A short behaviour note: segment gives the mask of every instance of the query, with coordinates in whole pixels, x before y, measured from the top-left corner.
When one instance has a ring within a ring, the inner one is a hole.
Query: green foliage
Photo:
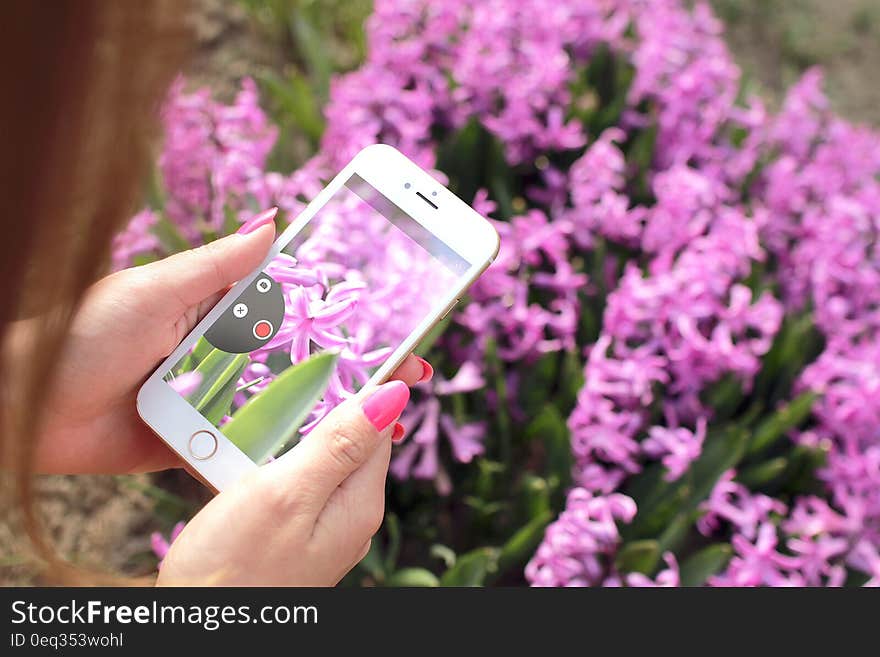
[[[236,383],[248,362],[247,354],[230,354],[213,348],[198,364],[194,371],[201,379],[196,389],[185,398],[198,412],[205,413],[208,408],[215,412],[221,412],[220,418],[230,409],[228,404],[225,409],[221,407],[221,400],[225,398],[230,389],[234,395]],[[230,394],[229,405],[233,401]]]
[[[682,586],[700,586],[711,576],[723,570],[726,566],[732,554],[731,545],[724,543],[710,545],[695,553],[682,563],[680,569],[680,577]]]
[[[659,559],[648,559],[648,543],[658,536],[660,552],[672,550],[685,555],[681,570],[682,584],[693,585],[704,583],[707,577],[721,570],[729,559],[731,550],[727,543],[700,548],[704,541],[693,528],[700,515],[700,503],[706,499],[720,476],[729,469],[737,470],[737,479],[752,490],[787,499],[796,494],[813,491],[815,487],[814,471],[822,464],[823,454],[815,449],[782,445],[791,431],[803,427],[809,420],[816,393],[805,392],[768,414],[766,400],[760,397],[768,389],[769,385],[756,385],[753,394],[746,394],[734,379],[725,378],[707,392],[708,401],[716,411],[716,423],[709,427],[702,453],[687,472],[675,482],[667,481],[665,468],[659,463],[648,465],[640,476],[630,480],[624,491],[636,501],[639,511],[633,522],[621,530],[625,542],[619,552],[618,565],[649,574],[658,567]],[[797,346],[812,329],[812,323],[796,319],[783,328],[773,347],[764,358],[764,368],[757,381],[766,381],[765,370],[772,368],[790,384],[796,373],[787,371]],[[791,394],[777,377],[774,395],[785,396]]]
[[[548,509],[534,515],[528,523],[517,531],[502,547],[498,554],[497,567],[500,574],[516,570],[521,570],[531,557],[542,539],[546,528],[553,519],[553,513]]]
[[[469,587],[480,586],[485,583],[486,577],[497,570],[499,553],[497,549],[489,548],[479,548],[459,557],[454,565],[443,574],[439,581],[440,585],[450,587]]]
[[[654,570],[660,559],[660,545],[656,540],[646,539],[629,542],[619,550],[615,562],[616,567],[621,573],[638,572],[649,574]]]
[[[291,440],[316,403],[321,398],[332,374],[338,355],[329,351],[316,355],[286,370],[271,382],[261,394],[253,397],[235,412],[231,419],[223,428],[224,435],[254,461],[260,463],[276,453],[287,441]]]
[[[189,240],[181,233],[177,226],[161,213],[157,222],[153,227],[153,232],[158,239],[163,249],[168,253],[176,253],[182,251],[189,250],[191,247]]]
[[[788,432],[795,427],[801,424],[809,417],[814,402],[817,396],[814,392],[809,391],[803,393],[768,417],[757,426],[748,446],[749,455],[761,454],[769,449]]]
[[[410,587],[435,587],[439,585],[439,580],[433,573],[426,569],[422,568],[404,568],[395,572],[385,583],[389,586]]]
[[[439,482],[393,481],[388,485],[388,516],[366,557],[344,583],[390,586],[469,586],[523,584],[522,570],[563,505],[572,481],[573,462],[567,421],[583,383],[584,354],[577,350],[551,353],[516,369],[528,375],[514,384],[508,364],[498,357],[498,344],[486,345],[486,389],[466,395],[443,396],[441,404],[458,422],[484,420],[487,428],[486,454],[468,464],[454,464],[444,444],[439,458],[449,466],[453,495],[438,494]],[[656,575],[665,551],[674,551],[679,560],[683,585],[698,586],[725,567],[733,553],[725,536],[702,537],[694,527],[718,478],[732,468],[741,483],[787,502],[795,495],[816,490],[815,472],[825,458],[821,451],[791,444],[789,434],[809,427],[816,394],[791,390],[798,376],[824,346],[808,309],[785,320],[750,388],[733,376],[725,376],[703,390],[702,401],[714,411],[701,455],[681,477],[671,482],[662,463],[648,463],[640,474],[629,478],[622,491],[634,499],[639,509],[632,523],[620,526],[622,542],[612,562],[619,571]],[[323,108],[332,74],[352,67],[364,53],[361,25],[371,3],[333,0],[330,7],[307,0],[241,0],[285,51],[285,65],[256,76],[281,135],[271,166],[283,171],[294,168],[317,147],[324,130]],[[448,175],[450,188],[468,202],[482,188],[499,204],[493,218],[506,221],[533,205],[525,192],[549,165],[565,171],[585,149],[553,153],[514,167],[507,163],[502,143],[475,119],[449,135],[437,130],[437,169]],[[290,440],[325,386],[334,356],[323,355],[289,370],[233,416],[223,432],[258,462]],[[605,129],[619,124],[634,73],[632,66],[602,47],[571,84],[572,108],[569,117],[582,121],[592,142]],[[589,276],[590,287],[580,291],[581,314],[576,343],[590,346],[600,334],[607,297],[606,273],[620,274],[626,261],[646,265],[640,255],[598,236],[590,250],[572,254],[573,269]],[[215,419],[228,413],[242,363],[237,358],[216,353],[202,340],[180,368],[204,373],[203,381],[191,397],[194,404]],[[626,193],[635,204],[653,204],[650,183],[657,137],[656,121],[643,130],[631,130],[621,147],[627,163]],[[453,373],[442,334],[455,331],[451,316],[440,322],[418,347],[446,377]],[[779,293],[769,283],[775,262],[758,262],[745,282],[754,294]],[[154,230],[168,252],[189,248],[186,239],[162,216]],[[764,163],[759,163],[742,190],[745,197]],[[535,285],[528,303],[544,303]],[[644,410],[651,419],[661,414],[656,404]],[[717,2],[735,15],[737,3]],[[306,145],[298,152],[290,146],[299,139]],[[174,499],[162,499],[164,507],[174,508]],[[651,106],[637,108],[650,119]],[[745,133],[729,135],[735,144]]]
[[[274,123],[279,127],[279,140],[269,161],[274,170],[291,171],[301,164],[316,148],[325,128],[322,109],[327,100],[332,75],[353,68],[362,60],[365,52],[365,40],[362,26],[373,5],[367,0],[238,0],[262,27],[267,38],[273,40],[284,61],[276,68],[257,71],[256,78]]]
[[[497,218],[508,219],[514,214],[513,206],[515,197],[521,196],[524,187],[506,161],[503,146],[499,140],[488,132],[477,120],[472,119],[458,132],[440,144],[437,151],[437,168],[447,174],[450,186],[461,198],[470,201],[479,189],[488,189],[492,197],[498,204]]]

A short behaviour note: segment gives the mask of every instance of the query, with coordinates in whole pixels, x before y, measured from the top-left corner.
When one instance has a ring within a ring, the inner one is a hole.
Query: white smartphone
[[[333,407],[368,384],[382,384],[431,329],[451,310],[471,283],[489,266],[499,251],[499,237],[492,224],[390,145],[373,145],[362,150],[301,213],[278,238],[263,264],[251,275],[236,283],[141,387],[137,399],[138,412],[147,425],[179,455],[204,482],[219,492],[250,470],[281,455],[309,432]]]

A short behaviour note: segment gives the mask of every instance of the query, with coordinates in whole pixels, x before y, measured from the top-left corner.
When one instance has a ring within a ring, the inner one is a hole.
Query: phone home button
[[[190,438],[189,443],[189,452],[194,459],[201,460],[206,460],[212,457],[216,453],[218,444],[216,436],[212,433],[205,430],[194,433]]]

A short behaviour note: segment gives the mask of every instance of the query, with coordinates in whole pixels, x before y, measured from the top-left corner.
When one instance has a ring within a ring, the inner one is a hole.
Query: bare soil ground
[[[743,72],[745,80],[754,84],[757,91],[770,101],[772,106],[777,106],[789,86],[794,83],[805,69],[817,65],[825,71],[825,86],[834,108],[843,116],[856,122],[880,126],[880,3],[875,0],[709,0],[716,12],[725,21],[728,42]]]

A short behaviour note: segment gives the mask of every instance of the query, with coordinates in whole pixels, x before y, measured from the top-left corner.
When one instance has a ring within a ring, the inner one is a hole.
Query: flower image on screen
[[[262,463],[282,453],[318,424],[333,407],[357,392],[447,294],[468,268],[469,263],[355,173],[244,290],[164,378],[186,400],[255,462]]]

